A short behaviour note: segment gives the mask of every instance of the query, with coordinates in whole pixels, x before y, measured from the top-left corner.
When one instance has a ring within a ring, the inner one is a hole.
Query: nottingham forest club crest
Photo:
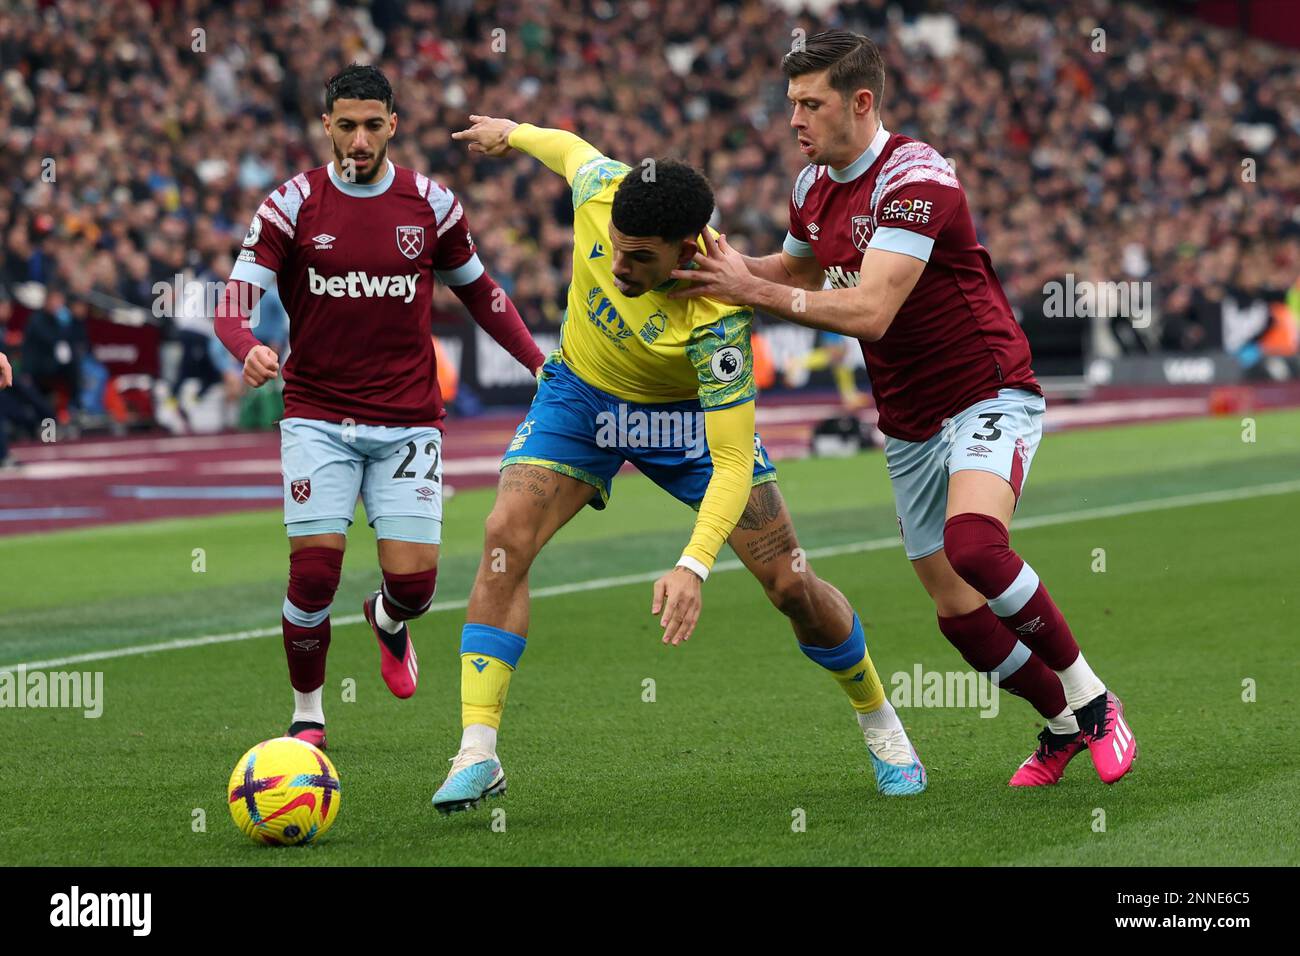
[[[396,238],[398,249],[406,258],[414,260],[419,256],[424,247],[424,228],[420,226],[396,226]]]
[[[647,344],[652,344],[660,333],[664,331],[667,321],[666,313],[661,308],[650,316],[638,333],[642,340]]]
[[[863,253],[867,251],[871,236],[871,225],[870,216],[852,216],[851,223],[853,241],[856,248]]]

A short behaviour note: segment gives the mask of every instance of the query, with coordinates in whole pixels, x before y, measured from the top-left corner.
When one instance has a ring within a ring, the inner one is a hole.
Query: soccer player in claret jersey
[[[347,531],[360,493],[376,536],[383,585],[364,602],[363,612],[378,642],[383,680],[397,697],[408,698],[417,690],[418,665],[407,622],[425,613],[435,591],[442,513],[442,405],[431,338],[431,292],[435,278],[452,288],[478,324],[534,374],[544,360],[513,305],[486,272],[478,257],[463,208],[451,190],[388,159],[388,144],[398,128],[391,86],[379,69],[354,64],[327,81],[323,124],[333,150],[333,162],[298,174],[270,194],[254,216],[218,312],[215,330],[223,343],[244,365],[244,381],[258,388],[279,372],[278,355],[257,340],[247,321],[257,292],[276,282],[290,319],[290,353],[284,367],[285,418],[280,422],[285,519],[290,545],[288,592],[283,607],[283,635],[295,705],[288,733],[322,747],[326,739],[321,695],[330,636],[330,608],[340,577]]]
[[[1030,565],[1010,548],[1008,529],[1042,431],[1045,403],[1031,367],[1030,351],[984,249],[978,242],[964,192],[951,165],[931,146],[885,129],[880,120],[885,66],[872,40],[848,31],[832,31],[812,37],[782,60],[799,148],[810,163],[795,180],[790,206],[790,230],[781,253],[759,258],[741,256],[721,236],[691,270],[673,273],[697,281],[684,294],[750,304],[799,324],[860,338],[874,391],[906,554],[936,606],[939,629],[973,667],[998,676],[1001,687],[1030,701],[1047,722],[1036,749],[1009,780],[1014,787],[1055,784],[1071,758],[1087,746],[1101,779],[1111,784],[1128,772],[1138,749],[1118,699],[1090,668],[1058,607]]]
[[[880,793],[891,796],[920,793],[926,786],[926,773],[885,693],[867,650],[863,625],[844,595],[808,568],[755,426],[750,310],[707,300],[671,301],[669,272],[692,259],[715,204],[705,177],[685,164],[662,160],[633,172],[570,132],[472,115],[473,128],[452,135],[475,152],[501,157],[515,149],[533,156],[570,183],[574,210],[573,269],[561,345],[542,369],[537,396],[504,455],[497,497],[486,525],[483,557],[470,597],[461,643],[463,736],[448,776],[432,800],[442,813],[467,809],[506,788],[496,744],[509,684],[525,647],[529,620],[528,570],[546,542],[586,504],[603,510],[620,467],[629,460],[669,494],[698,510],[694,530],[674,569],[655,582],[650,610],[659,617],[665,643],[675,645],[689,637],[700,614],[701,588],[723,543],[728,542],[777,608],[789,618],[802,653],[831,673],[848,698],[864,737]],[[665,437],[666,430],[643,426],[675,419],[682,427]]]

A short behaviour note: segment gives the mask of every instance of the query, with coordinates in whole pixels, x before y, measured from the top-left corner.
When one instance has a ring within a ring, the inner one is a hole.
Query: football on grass
[[[328,757],[315,746],[292,737],[279,737],[259,743],[244,754],[231,773],[228,792],[230,810],[236,826],[254,841],[271,845],[302,845],[314,842],[331,827],[338,813],[341,795],[338,774]]]

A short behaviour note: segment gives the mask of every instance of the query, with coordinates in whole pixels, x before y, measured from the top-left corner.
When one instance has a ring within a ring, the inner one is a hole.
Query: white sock
[[[1050,731],[1057,735],[1070,735],[1077,734],[1080,728],[1071,708],[1067,705],[1065,709],[1055,717],[1048,720],[1047,724]]]
[[[1092,670],[1081,652],[1076,661],[1063,670],[1056,672],[1062,683],[1066,697],[1067,703],[1072,710],[1076,710],[1106,691],[1106,687]]]
[[[404,622],[392,619],[386,612],[384,604],[384,600],[382,592],[375,605],[375,619],[381,629],[388,633],[393,634],[397,633],[401,628]]]
[[[294,690],[295,706],[292,722],[306,721],[324,724],[322,700],[323,685],[313,691],[306,693]]]
[[[857,713],[857,718],[861,728],[865,731],[870,729],[881,730],[888,730],[903,729],[902,723],[890,702],[886,699],[880,708],[870,713]]]
[[[464,727],[461,744],[461,750],[470,749],[478,750],[495,755],[497,742],[497,729],[484,724],[472,724]]]

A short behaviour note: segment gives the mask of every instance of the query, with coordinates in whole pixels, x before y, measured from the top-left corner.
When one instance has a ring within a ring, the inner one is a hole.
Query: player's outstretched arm
[[[504,156],[513,148],[529,154],[566,179],[571,184],[578,170],[587,162],[602,156],[601,152],[580,137],[565,130],[536,127],[530,124],[520,124],[508,119],[471,114],[470,119],[473,124],[470,128],[452,134],[453,139],[467,143],[471,152],[476,152],[495,157]]]
[[[469,118],[472,124],[468,129],[452,132],[451,139],[466,143],[471,153],[480,153],[493,158],[505,157],[511,150],[508,134],[520,124],[508,119],[471,114]]]
[[[870,247],[864,255],[858,287],[820,291],[795,290],[751,275],[741,255],[728,245],[724,234],[716,241],[705,235],[706,255],[696,254],[694,270],[674,270],[671,277],[689,280],[692,284],[669,294],[673,298],[708,297],[719,301],[750,305],[802,325],[870,341],[881,339],[924,270],[926,261],[904,254]]]
[[[823,288],[826,274],[815,257],[795,257],[784,251],[760,257],[741,256],[751,276],[781,285],[808,290],[819,290]]]

